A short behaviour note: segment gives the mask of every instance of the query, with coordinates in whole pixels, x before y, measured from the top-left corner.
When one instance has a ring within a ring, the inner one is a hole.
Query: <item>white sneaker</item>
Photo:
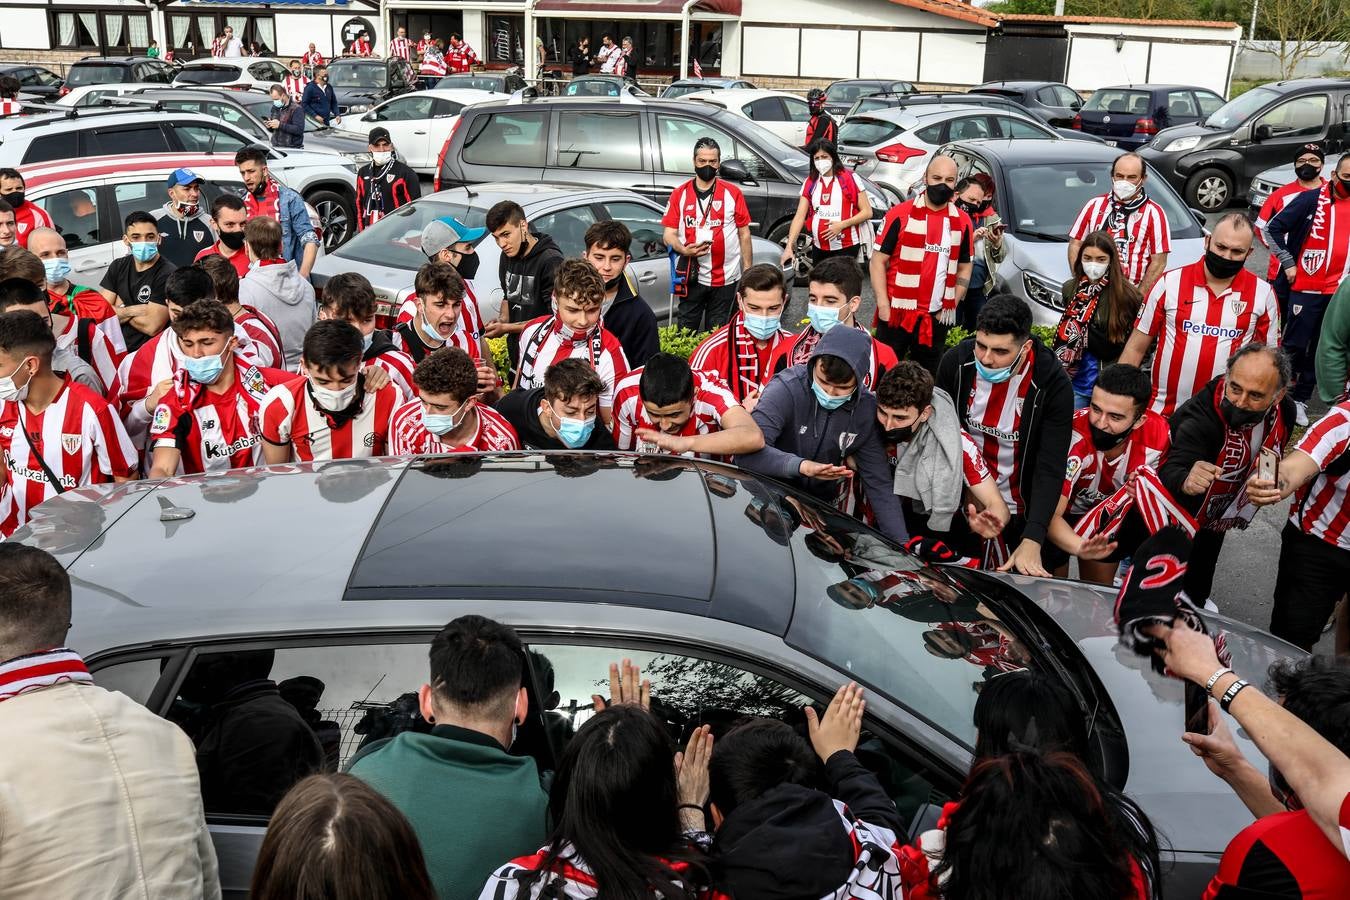
[[[1309,423],[1307,412],[1307,406],[1305,402],[1301,401],[1295,401],[1296,411],[1296,425],[1303,427],[1307,427]]]

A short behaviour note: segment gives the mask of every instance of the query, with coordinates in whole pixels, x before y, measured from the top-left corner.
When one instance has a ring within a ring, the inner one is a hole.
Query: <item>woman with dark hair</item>
[[[1057,327],[1054,343],[1054,352],[1072,381],[1076,408],[1087,407],[1099,371],[1118,360],[1132,332],[1143,298],[1138,288],[1124,276],[1114,238],[1103,229],[1086,234],[1073,269],[1073,277],[1061,285],[1065,310]]]
[[[281,801],[271,818],[255,864],[250,891],[253,900],[436,900],[420,845],[409,821],[387,800],[359,778],[341,773],[309,776],[296,784]]]
[[[535,854],[513,860],[496,870],[482,890],[481,900],[505,900],[601,896],[609,900],[695,900],[706,881],[703,853],[685,834],[706,829],[702,807],[708,798],[708,766],[713,738],[706,725],[695,730],[685,754],[677,758],[663,725],[640,704],[622,703],[603,709],[578,729],[563,754],[550,791],[549,810],[554,826],[548,844]]]
[[[837,255],[850,256],[856,260],[859,252],[871,239],[872,208],[865,192],[854,177],[853,172],[843,164],[833,143],[817,139],[806,148],[813,169],[806,179],[796,212],[790,227],[781,261],[784,267],[794,258],[798,239],[805,226],[811,242],[810,259],[813,266],[825,258]]]

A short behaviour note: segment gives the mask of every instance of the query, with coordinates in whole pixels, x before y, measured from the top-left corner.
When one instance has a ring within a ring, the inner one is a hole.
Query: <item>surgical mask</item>
[[[826,392],[818,383],[812,380],[812,389],[817,401],[821,407],[827,410],[837,410],[847,402],[852,396],[852,392],[842,396],[834,396]]]
[[[580,419],[558,416],[549,405],[547,410],[557,422],[556,429],[559,440],[570,449],[576,449],[585,445],[593,433],[596,420],[594,416]]]
[[[695,167],[695,172],[699,179],[705,182],[712,182],[717,176],[719,167],[711,165],[705,165]]]
[[[781,314],[771,316],[743,314],[743,322],[747,331],[757,340],[769,340],[779,329],[781,318]]]
[[[290,70],[293,77],[299,77],[301,74],[301,68],[294,68]]]
[[[147,262],[155,258],[158,253],[158,246],[156,242],[138,241],[134,242],[130,242],[130,251],[132,256],[139,262]]]
[[[1117,200],[1123,201],[1127,200],[1134,196],[1140,186],[1125,180],[1115,180],[1112,185],[1112,191]]]
[[[286,105],[284,100],[278,99],[273,99],[272,104],[273,108],[277,110],[282,109]]]
[[[422,422],[425,429],[429,432],[439,437],[452,431],[462,424],[471,405],[468,401],[461,406],[457,414],[429,414],[424,407],[422,411]]]
[[[912,424],[907,426],[885,430],[882,433],[886,442],[895,444],[906,443],[912,439],[916,426]]]
[[[425,337],[426,337],[437,345],[443,344],[445,340],[440,334],[438,330],[423,319],[419,327]]]
[[[816,170],[821,176],[827,176],[833,173],[834,167],[833,160],[825,158],[817,158],[812,161]]]
[[[330,412],[337,412],[347,409],[352,403],[356,396],[357,386],[356,382],[341,390],[334,390],[317,386],[310,382],[309,389],[317,406],[321,409]]]
[[[1207,249],[1205,253],[1205,266],[1211,276],[1217,279],[1222,280],[1234,278],[1243,268],[1245,264],[1245,259],[1233,260],[1219,255],[1213,251]]]
[[[978,377],[988,382],[996,384],[1008,381],[1021,360],[1022,354],[1020,350],[1018,355],[1009,366],[1001,368],[991,368],[984,365],[976,355],[974,362]]]
[[[1320,167],[1314,164],[1304,164],[1296,167],[1295,170],[1296,177],[1301,181],[1311,181],[1319,176],[1321,170]]]
[[[363,354],[369,351],[373,343],[374,333],[373,333],[363,335]]]
[[[64,282],[72,271],[68,258],[56,257],[43,260],[44,267],[48,284],[59,284]]]
[[[0,199],[3,199],[16,208],[22,205],[25,200],[25,193],[22,189],[8,194],[0,195]]]
[[[204,356],[199,358],[187,357],[183,358],[183,364],[188,373],[191,380],[199,384],[207,385],[215,383],[221,376],[225,368],[223,359],[224,351],[219,354]]]
[[[392,157],[392,151],[372,151],[371,156],[374,165],[382,167],[389,163]]]
[[[558,318],[558,334],[563,340],[577,342],[585,340],[594,333],[594,329],[584,331],[580,331],[564,323]]]
[[[461,254],[460,262],[454,266],[464,280],[472,280],[476,274],[478,270],[480,260],[475,252]]]
[[[229,249],[236,251],[242,248],[245,240],[245,236],[243,231],[235,232],[221,232],[219,237],[220,243]]]
[[[1254,411],[1243,409],[1233,403],[1225,396],[1220,402],[1221,415],[1231,429],[1243,429],[1251,426],[1264,419],[1267,414],[1268,410]]]
[[[1090,262],[1084,261],[1082,264],[1083,272],[1090,281],[1097,281],[1105,276],[1109,268],[1109,263],[1101,262]]]
[[[808,304],[807,311],[810,325],[817,333],[824,334],[840,323],[840,310],[836,307],[825,307],[812,304]]]
[[[200,208],[198,204],[181,201],[175,201],[175,207],[181,215],[188,217],[195,216],[198,212]]]
[[[0,378],[0,401],[9,402],[22,402],[26,399],[31,381],[21,386],[17,386],[14,381],[14,377],[31,357],[25,357],[10,375]]]
[[[1132,428],[1118,434],[1112,433],[1089,423],[1089,428],[1091,440],[1095,449],[1103,452],[1112,450],[1129,438]]]
[[[926,185],[925,194],[929,204],[935,207],[942,207],[947,205],[951,200],[954,194],[954,190],[952,186],[944,183]]]

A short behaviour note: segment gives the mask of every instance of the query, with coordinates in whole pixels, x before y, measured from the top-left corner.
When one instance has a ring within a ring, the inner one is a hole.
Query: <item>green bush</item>
[[[685,359],[689,358],[710,332],[696,333],[677,325],[673,325],[659,328],[660,351],[670,353]]]
[[[1034,337],[1049,348],[1053,344],[1056,328],[1052,326],[1033,325],[1031,330]],[[973,332],[960,326],[954,326],[948,332],[945,346],[954,347],[966,338],[973,336]]]

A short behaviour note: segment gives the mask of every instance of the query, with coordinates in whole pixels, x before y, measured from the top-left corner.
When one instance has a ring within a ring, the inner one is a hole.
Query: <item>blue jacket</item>
[[[768,475],[797,486],[828,502],[836,493],[838,482],[804,478],[798,469],[803,459],[841,466],[849,456],[855,459],[866,497],[874,512],[880,530],[893,540],[903,542],[909,538],[898,496],[893,492],[892,475],[876,424],[876,396],[860,385],[870,373],[871,335],[856,328],[834,327],[822,336],[807,363],[789,367],[775,376],[765,388],[751,415],[763,431],[766,446],[756,453],[737,456],[737,462],[745,469]],[[827,355],[844,359],[855,372],[859,387],[845,404],[836,410],[825,410],[814,396],[812,370],[818,357]]]
[[[339,116],[338,101],[334,90],[330,84],[321,87],[317,82],[311,81],[304,89],[301,103],[306,114],[316,116],[326,125],[331,124],[330,119]]]
[[[315,231],[305,202],[298,192],[288,187],[278,184],[279,191],[278,206],[278,218],[281,225],[283,256],[287,261],[295,262],[297,269],[302,265],[305,244],[318,244],[318,236]]]

